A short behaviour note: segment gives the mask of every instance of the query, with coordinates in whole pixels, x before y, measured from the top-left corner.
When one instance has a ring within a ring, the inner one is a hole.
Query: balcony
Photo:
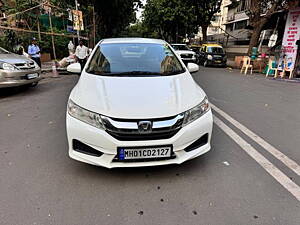
[[[235,14],[227,16],[227,22],[230,22],[235,20]]]

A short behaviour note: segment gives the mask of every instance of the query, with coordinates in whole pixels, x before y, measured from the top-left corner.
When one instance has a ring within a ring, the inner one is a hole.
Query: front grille
[[[33,62],[30,62],[26,63],[18,63],[14,64],[17,68],[21,70],[25,70],[34,69],[35,67],[34,63]]]
[[[123,141],[136,141],[151,140],[168,139],[174,136],[179,130],[178,128],[177,130],[158,133],[141,134],[135,133],[135,134],[116,132],[107,131],[108,135],[109,134],[118,140]]]
[[[180,115],[165,118],[153,119],[145,119],[139,120],[131,119],[125,120],[127,119],[120,119],[104,117],[102,119],[107,133],[116,139],[122,141],[138,141],[149,140],[168,139],[172,137],[181,129],[184,117],[181,113]],[[151,128],[149,131],[145,132],[139,128],[139,123],[142,121],[146,121],[151,124]]]
[[[192,58],[193,56],[193,54],[181,54],[181,58]]]

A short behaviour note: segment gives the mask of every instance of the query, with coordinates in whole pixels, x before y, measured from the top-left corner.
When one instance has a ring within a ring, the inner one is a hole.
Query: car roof
[[[103,44],[120,43],[137,43],[154,44],[165,44],[167,43],[163,40],[159,39],[141,38],[107,38],[109,39],[104,39],[99,42],[99,44]]]

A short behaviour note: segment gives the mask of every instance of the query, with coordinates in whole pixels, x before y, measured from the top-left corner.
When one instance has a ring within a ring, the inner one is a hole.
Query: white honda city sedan
[[[207,96],[192,78],[190,73],[199,71],[198,65],[191,63],[186,66],[176,54],[170,45],[163,40],[136,38],[117,38],[101,40],[94,49],[81,73],[81,77],[71,93],[68,101],[66,122],[70,157],[76,160],[91,164],[109,168],[120,167],[129,167],[152,166],[172,164],[179,164],[208,152],[211,147],[210,143],[213,123],[212,114]],[[68,72],[79,73],[81,69],[78,63],[68,66]]]

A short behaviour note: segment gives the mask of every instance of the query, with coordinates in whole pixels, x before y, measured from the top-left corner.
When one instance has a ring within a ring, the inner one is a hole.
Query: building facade
[[[226,27],[224,23],[225,23],[227,19],[227,15],[228,9],[226,6],[230,4],[232,2],[229,0],[223,0],[221,4],[220,11],[213,16],[211,23],[207,30],[207,34],[209,38],[209,36],[219,35],[224,33]],[[196,38],[202,40],[203,35],[202,34],[201,28],[200,28],[198,33],[196,36]]]

